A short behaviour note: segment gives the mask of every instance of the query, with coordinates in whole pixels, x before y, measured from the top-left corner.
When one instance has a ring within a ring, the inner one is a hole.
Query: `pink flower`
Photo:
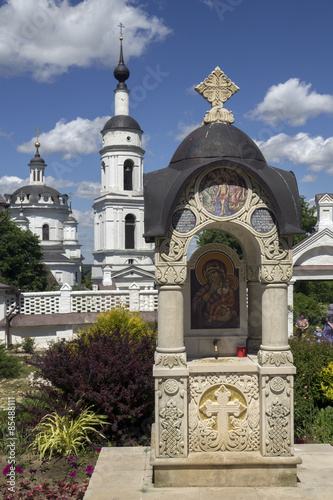
[[[305,389],[309,388],[307,387],[309,386],[305,386]]]
[[[21,467],[20,466],[16,466],[16,469],[15,467],[16,472],[20,473],[18,474],[23,474],[23,471]]]
[[[94,471],[94,467],[92,466],[87,466],[86,471],[86,472],[88,475],[92,475],[93,471]]]
[[[3,473],[5,475],[7,475],[9,473],[10,469],[10,465],[9,464],[4,468]]]
[[[71,471],[70,474],[71,477],[75,478],[77,473],[75,471]]]

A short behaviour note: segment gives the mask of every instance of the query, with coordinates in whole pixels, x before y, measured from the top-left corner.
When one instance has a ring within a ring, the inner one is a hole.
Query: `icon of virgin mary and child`
[[[228,274],[225,264],[221,260],[213,259],[206,262],[202,268],[203,285],[192,295],[192,304],[191,327],[195,329],[208,328],[224,328],[237,327],[239,322],[238,319],[238,297],[235,292],[238,282],[236,276]]]

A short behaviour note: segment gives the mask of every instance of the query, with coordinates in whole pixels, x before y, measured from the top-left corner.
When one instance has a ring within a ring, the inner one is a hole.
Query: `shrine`
[[[287,285],[292,276],[292,235],[301,232],[298,187],[293,173],[269,166],[259,148],[244,132],[233,126],[233,114],[222,106],[239,88],[217,67],[196,89],[212,106],[203,119],[202,126],[190,133],[175,151],[168,167],[144,175],[145,221],[146,242],[155,244],[156,281],[159,287],[158,336],[154,367],[155,387],[155,424],[153,429],[151,463],[154,467],[154,487],[181,486],[296,486],[298,457],[294,455],[293,416],[293,379],[295,369],[288,343]],[[202,246],[187,258],[190,241],[200,232],[212,229],[223,231],[234,237],[241,245],[242,255],[237,254],[230,246],[214,243]]]

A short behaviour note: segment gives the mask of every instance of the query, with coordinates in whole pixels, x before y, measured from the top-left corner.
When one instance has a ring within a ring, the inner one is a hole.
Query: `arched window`
[[[124,163],[124,190],[133,190],[133,162],[130,160],[126,160]]]
[[[42,228],[42,240],[49,240],[49,226],[48,224],[44,224]]]
[[[134,249],[135,247],[134,239],[135,231],[135,219],[134,215],[130,214],[127,214],[125,218],[125,249]]]

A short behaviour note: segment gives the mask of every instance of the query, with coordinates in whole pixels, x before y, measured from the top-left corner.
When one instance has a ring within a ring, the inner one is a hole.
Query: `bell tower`
[[[134,283],[141,287],[154,287],[154,257],[153,244],[145,242],[143,237],[144,229],[143,168],[144,151],[142,147],[142,131],[137,121],[129,115],[129,90],[125,82],[131,74],[124,62],[123,49],[122,22],[120,26],[120,53],[119,62],[114,71],[115,78],[118,82],[114,91],[115,115],[107,121],[102,131],[101,168],[101,189],[99,197],[95,199],[93,207],[94,211],[94,263],[92,271],[92,280],[95,287],[102,288],[108,287],[124,289]]]

